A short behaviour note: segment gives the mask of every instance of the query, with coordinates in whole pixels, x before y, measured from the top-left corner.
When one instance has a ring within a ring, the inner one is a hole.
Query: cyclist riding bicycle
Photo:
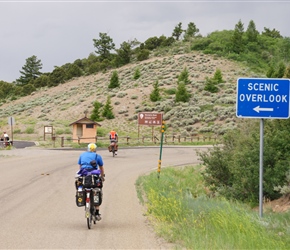
[[[110,143],[109,150],[112,151],[111,149],[112,145],[114,145],[115,153],[115,155],[117,155],[118,145],[117,146],[118,139],[118,135],[116,131],[112,130],[111,130],[109,135]]]
[[[4,148],[5,147],[11,145],[12,145],[12,141],[11,143],[10,140],[9,136],[5,131],[1,137],[1,141],[3,141]]]
[[[104,174],[103,160],[101,156],[102,155],[96,154],[96,148],[97,148],[96,144],[92,143],[91,143],[87,145],[89,146],[88,147],[87,151],[82,153],[79,158],[78,162],[80,170],[79,173],[85,171],[90,172],[99,168],[101,172],[101,177],[102,181],[104,181],[105,173]],[[101,217],[99,211],[99,206],[96,206],[96,212],[95,214],[96,220],[101,220]]]

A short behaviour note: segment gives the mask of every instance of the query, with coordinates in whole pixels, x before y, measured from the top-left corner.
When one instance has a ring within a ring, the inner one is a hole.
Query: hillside
[[[113,70],[83,77],[77,78],[53,88],[44,88],[25,97],[4,103],[0,106],[1,130],[11,130],[7,123],[8,117],[13,116],[16,122],[14,128],[15,138],[20,137],[34,136],[40,140],[43,136],[43,125],[53,125],[56,133],[69,136],[71,128],[69,124],[83,117],[86,109],[90,117],[95,100],[105,104],[109,94],[114,108],[115,119],[100,122],[103,128],[108,130],[113,127],[118,130],[120,135],[133,135],[137,133],[137,114],[141,111],[148,111],[162,112],[169,128],[168,133],[187,135],[208,133],[213,134],[221,134],[228,129],[235,128],[237,120],[235,114],[236,82],[239,77],[253,77],[254,73],[249,72],[246,68],[232,61],[195,52],[175,55],[154,57],[144,61],[128,65],[117,69],[121,88],[113,89],[107,89]],[[174,101],[175,95],[168,90],[177,88],[177,77],[186,66],[189,73],[190,84],[186,86],[192,95],[190,102],[176,104]],[[204,90],[206,77],[211,78],[217,69],[221,70],[224,82],[218,85],[220,91],[214,94]],[[153,88],[153,83],[158,80],[161,92],[162,100],[155,103],[151,102],[149,96]],[[141,76],[137,81],[133,79],[134,71],[139,68]]]

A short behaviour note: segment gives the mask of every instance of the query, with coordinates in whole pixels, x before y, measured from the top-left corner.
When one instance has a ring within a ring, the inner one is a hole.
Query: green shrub
[[[206,78],[206,84],[204,90],[207,91],[211,92],[212,93],[217,93],[219,90],[220,89],[216,86],[218,82],[216,80],[208,78]]]
[[[133,79],[135,80],[139,79],[141,75],[139,67],[138,69],[137,67],[134,73]]]
[[[26,127],[25,133],[28,134],[33,134],[34,132],[34,128],[32,127],[28,127],[27,129]]]
[[[13,132],[15,134],[21,134],[21,129],[14,129]]]
[[[240,128],[227,131],[221,143],[223,146],[216,146],[207,152],[201,152],[199,156],[205,166],[204,177],[206,184],[214,193],[222,195],[230,199],[234,199],[242,201],[251,202],[257,205],[259,198],[259,187],[258,183],[259,177],[259,157],[260,153],[259,140],[259,123],[255,121],[247,121]],[[289,171],[290,154],[288,138],[290,131],[290,125],[288,120],[268,120],[264,126],[264,158],[263,193],[264,197],[271,200],[279,198],[282,194],[273,188],[287,184],[287,171]]]
[[[164,92],[169,95],[175,95],[176,93],[176,89],[174,88],[168,88],[170,89],[165,89]]]
[[[100,127],[98,127],[97,131],[97,135],[98,137],[102,137],[107,136],[108,132],[108,131],[105,130],[107,129]]]
[[[117,94],[118,99],[119,98],[122,98],[126,96],[128,94],[125,92],[121,92]]]

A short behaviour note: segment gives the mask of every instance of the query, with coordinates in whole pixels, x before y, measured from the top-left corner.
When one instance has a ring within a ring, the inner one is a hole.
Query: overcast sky
[[[61,66],[67,63],[72,63],[77,59],[87,58],[95,49],[93,45],[93,39],[99,39],[99,32],[106,33],[111,37],[118,48],[121,42],[137,39],[140,43],[151,37],[164,35],[170,37],[175,26],[181,21],[183,30],[187,28],[188,23],[193,22],[204,36],[216,30],[233,30],[240,19],[246,29],[250,20],[254,21],[259,32],[263,31],[264,27],[278,30],[283,37],[290,37],[290,1],[204,1],[102,1],[12,1],[0,1],[0,32],[1,36],[0,57],[0,80],[11,82],[20,77],[20,71],[28,58],[34,55],[41,60],[43,67],[41,72],[52,72],[55,66]]]

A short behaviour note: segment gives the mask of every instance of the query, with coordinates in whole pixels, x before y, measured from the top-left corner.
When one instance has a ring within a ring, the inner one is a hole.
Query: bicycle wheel
[[[88,229],[91,229],[92,221],[92,217],[91,213],[88,219],[87,217],[87,223]]]
[[[91,212],[91,217],[93,221],[94,224],[96,224],[96,219],[95,215],[96,209],[94,205],[92,203],[91,205],[91,209],[92,207]]]
[[[112,147],[112,152],[114,158],[115,156],[115,149],[116,148]]]
[[[91,229],[92,220],[91,205],[90,203],[86,203],[85,214],[86,219],[87,217],[87,223],[88,229]]]

